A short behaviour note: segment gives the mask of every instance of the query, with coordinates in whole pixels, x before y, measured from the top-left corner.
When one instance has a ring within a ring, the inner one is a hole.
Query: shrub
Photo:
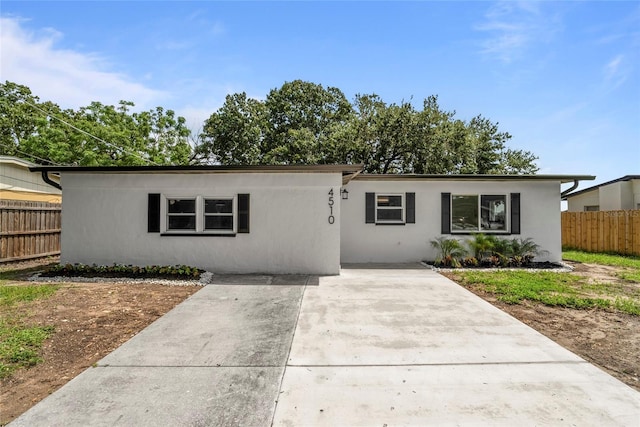
[[[98,265],[70,264],[52,266],[41,275],[46,276],[79,276],[83,277],[92,276],[120,277],[143,278],[147,277],[152,278],[180,278],[191,279],[198,278],[203,271],[196,268],[184,265],[168,266],[150,266],[142,267],[129,265],[115,264],[111,266]]]
[[[476,257],[465,257],[462,261],[462,266],[467,267],[477,267],[481,264],[480,263]]]
[[[467,239],[466,243],[470,251],[477,260],[481,260],[486,257],[490,255],[495,245],[495,237],[486,235],[481,233],[475,233],[471,239]]]
[[[459,259],[467,253],[458,240],[444,237],[439,237],[430,241],[432,247],[438,250],[438,254],[435,260],[435,265],[450,267],[460,267],[461,265]]]

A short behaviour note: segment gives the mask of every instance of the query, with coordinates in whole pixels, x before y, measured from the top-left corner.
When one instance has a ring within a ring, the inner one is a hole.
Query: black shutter
[[[415,193],[411,192],[412,193],[406,193],[405,200],[406,198],[406,223],[415,223]]]
[[[366,204],[366,214],[365,223],[375,223],[375,193],[367,193],[365,194]]]
[[[237,233],[249,233],[250,225],[250,194],[238,194],[238,224]]]
[[[149,193],[148,196],[148,232],[152,233],[160,232],[160,193]]]
[[[441,234],[451,234],[451,193],[441,193]]]
[[[521,234],[521,220],[520,197],[520,193],[511,193],[510,197],[511,197],[510,205],[511,211],[511,234]]]

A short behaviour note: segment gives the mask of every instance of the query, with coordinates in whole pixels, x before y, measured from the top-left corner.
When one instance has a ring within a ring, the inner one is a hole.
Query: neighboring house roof
[[[31,173],[30,168],[39,166],[26,160],[11,156],[0,156],[0,198],[3,199],[33,201],[43,201],[59,203],[61,198],[61,191],[43,182],[40,177]],[[56,183],[59,183],[59,176],[50,176],[51,180]]]
[[[12,156],[7,156],[1,155],[0,158],[0,163],[5,164],[12,164],[26,168],[38,166],[38,165],[29,161]]]
[[[565,196],[562,200],[565,200],[575,196],[599,189],[601,187],[613,184],[619,182],[628,181],[638,179],[640,180],[640,175],[625,175],[625,176],[606,182],[578,191],[573,192]]]

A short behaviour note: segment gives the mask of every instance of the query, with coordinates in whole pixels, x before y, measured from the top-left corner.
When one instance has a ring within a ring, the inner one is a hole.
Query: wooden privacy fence
[[[61,212],[61,205],[52,203],[5,200],[0,200],[0,262],[14,261],[60,254]]]
[[[572,212],[562,212],[562,246],[592,252],[612,252],[629,255],[640,255],[640,210],[619,210],[614,211]]]

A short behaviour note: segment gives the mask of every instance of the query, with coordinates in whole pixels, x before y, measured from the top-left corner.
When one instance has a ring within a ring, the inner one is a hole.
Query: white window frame
[[[217,197],[202,196],[202,232],[206,234],[210,233],[221,234],[225,234],[236,233],[237,225],[237,201],[235,196],[223,196]],[[232,204],[232,213],[207,213],[205,210],[205,200],[230,200]],[[206,229],[206,216],[230,216],[232,219],[232,224],[233,224],[231,229]]]
[[[392,193],[382,192],[380,193],[375,193],[374,197],[375,219],[375,223],[380,224],[404,224],[406,217],[406,204],[405,193]],[[378,206],[378,197],[385,197],[384,196],[391,197],[389,196],[397,197],[401,197],[401,206]],[[401,219],[389,219],[391,220],[378,219],[378,210],[398,210],[398,208],[401,212]]]
[[[202,234],[218,235],[223,234],[237,234],[238,214],[237,198],[236,195],[211,195],[161,194],[161,212],[160,219],[161,221],[160,228],[164,234],[191,234],[195,235]],[[232,200],[232,206],[233,228],[230,230],[205,229],[205,221],[204,200]],[[188,200],[195,200],[195,217],[196,225],[195,230],[191,229],[174,229],[172,230],[168,228],[168,220],[169,216],[168,207],[169,200],[173,199]]]
[[[165,222],[165,231],[169,233],[195,233],[197,229],[198,217],[198,202],[196,196],[177,196],[175,197],[166,197],[163,202],[165,210],[164,214]],[[169,213],[169,204],[171,200],[194,200],[194,213]],[[195,229],[169,229],[169,218],[172,217],[194,217],[195,223]]]
[[[591,212],[598,211],[600,210],[599,205],[585,205],[583,208],[584,211],[587,212]]]
[[[509,195],[502,193],[474,193],[472,194],[466,193],[464,194],[451,194],[450,203],[450,228],[452,234],[468,234],[472,233],[495,234],[509,234],[511,229],[510,216]],[[466,229],[462,230],[454,228],[454,220],[453,222],[454,209],[453,205],[455,197],[477,197],[477,227],[474,229]],[[481,224],[482,220],[482,196],[502,196],[504,199],[504,229],[499,230],[483,229]]]

